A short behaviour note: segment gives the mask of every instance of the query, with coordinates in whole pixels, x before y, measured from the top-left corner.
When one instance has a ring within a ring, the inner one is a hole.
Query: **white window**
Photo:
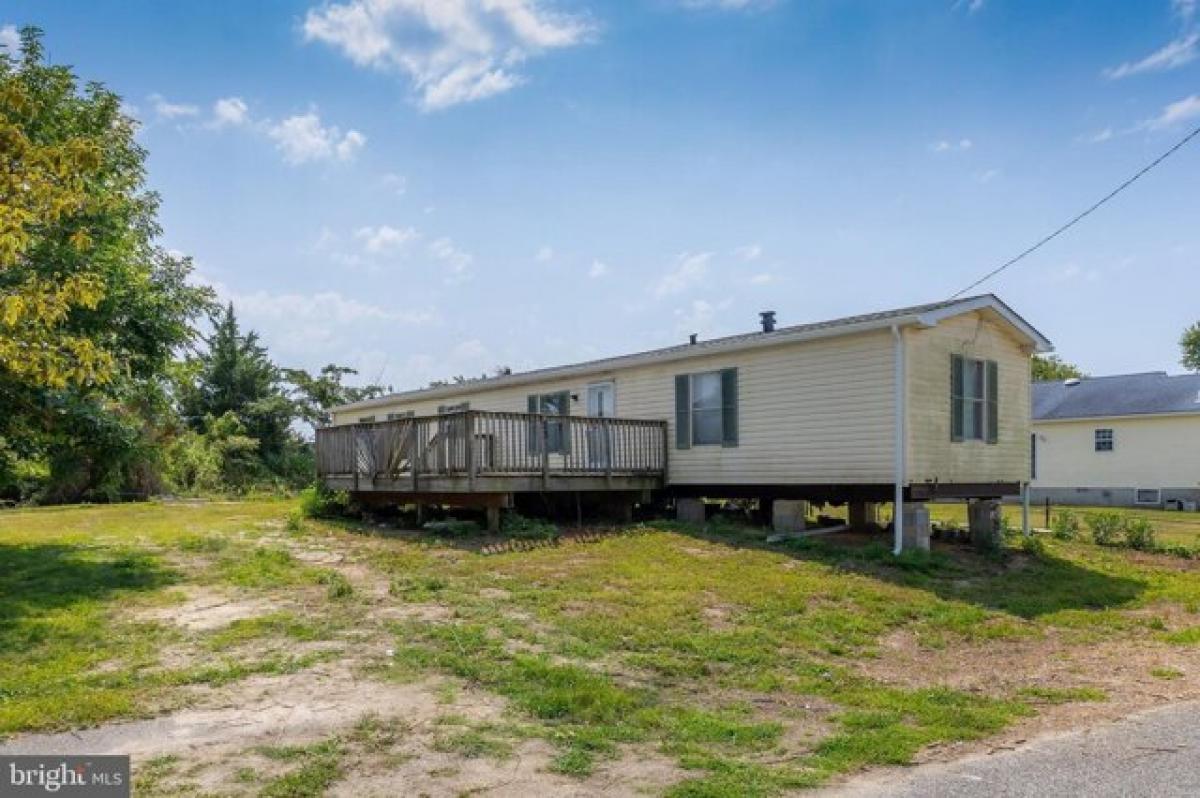
[[[1096,452],[1110,452],[1114,450],[1114,436],[1112,428],[1101,428],[1094,431],[1094,446]]]
[[[722,414],[723,410],[721,372],[710,372],[691,375],[692,417],[692,445],[721,444],[723,440]]]
[[[358,418],[358,422],[363,424],[374,423],[375,421],[375,416],[366,416]]]
[[[975,359],[953,354],[951,362],[951,437],[953,441],[965,441],[976,440],[991,443],[997,443],[999,422],[998,407],[998,364],[994,361]]]

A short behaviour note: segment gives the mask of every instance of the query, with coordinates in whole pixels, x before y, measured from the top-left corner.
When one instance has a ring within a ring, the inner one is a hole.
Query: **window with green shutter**
[[[976,440],[993,444],[998,441],[999,416],[998,411],[998,364],[994,361],[969,358],[958,355],[951,356],[951,438],[954,442]]]
[[[736,367],[717,371],[680,375],[675,378],[676,404],[676,448],[684,449],[702,445],[717,445],[733,447],[738,445],[738,373]]]

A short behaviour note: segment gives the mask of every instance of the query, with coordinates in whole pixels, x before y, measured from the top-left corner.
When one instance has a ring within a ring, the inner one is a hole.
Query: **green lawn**
[[[959,545],[893,559],[884,540],[850,537],[768,546],[762,529],[650,523],[580,541],[523,545],[501,553],[482,553],[486,539],[451,539],[310,521],[288,530],[289,502],[255,501],[241,503],[139,505],[5,512],[0,521],[0,734],[71,727],[172,710],[198,685],[230,683],[254,675],[271,678],[311,667],[321,657],[350,655],[334,647],[305,655],[297,645],[371,627],[390,639],[391,655],[363,674],[380,685],[440,679],[444,689],[484,691],[508,702],[505,721],[482,723],[447,718],[430,750],[466,759],[507,757],[526,740],[541,740],[553,747],[552,770],[580,780],[633,747],[670,758],[685,774],[665,789],[673,795],[769,795],[875,765],[904,763],[932,744],[981,739],[1068,702],[1103,702],[1112,683],[1083,657],[1069,684],[1011,672],[988,678],[1002,663],[984,655],[963,660],[986,689],[956,689],[912,673],[882,679],[877,669],[892,656],[889,640],[912,640],[918,657],[947,659],[959,652],[1045,646],[1044,657],[1064,660],[1126,643],[1163,656],[1153,670],[1185,683],[1191,672],[1167,657],[1200,641],[1200,563],[1047,539],[1044,551],[981,556]],[[329,740],[257,755],[294,768],[270,783],[257,783],[249,770],[225,787],[233,794],[318,794],[335,781],[353,779],[363,742],[381,735],[348,729]],[[181,589],[222,589],[268,602],[258,616],[191,633],[145,613],[179,602]],[[346,575],[296,556],[305,546],[348,552],[388,589],[371,604]],[[169,795],[172,764],[165,759],[143,773]],[[1168,682],[1147,667],[1144,679]]]

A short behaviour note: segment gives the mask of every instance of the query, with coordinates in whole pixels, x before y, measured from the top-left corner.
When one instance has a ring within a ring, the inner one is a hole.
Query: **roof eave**
[[[942,320],[967,312],[984,309],[990,309],[1005,319],[1027,339],[1036,353],[1043,354],[1053,352],[1055,347],[1047,338],[995,295],[988,294],[962,301],[962,303],[921,314],[922,323],[932,327]]]
[[[518,374],[481,381],[469,382],[396,394],[330,408],[334,414],[360,411],[405,402],[443,399],[481,391],[532,384],[557,379],[603,373],[615,370],[650,364],[674,362],[704,356],[831,337],[837,337],[890,328],[894,326],[926,325],[920,314],[907,314],[902,316],[821,329],[764,334],[760,337],[675,351],[668,353],[652,353],[641,356],[618,357],[610,360]]]

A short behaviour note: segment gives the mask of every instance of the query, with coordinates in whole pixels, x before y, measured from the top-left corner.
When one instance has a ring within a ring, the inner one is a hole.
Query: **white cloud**
[[[973,14],[983,9],[986,4],[987,0],[956,0],[953,7],[955,9],[966,8],[969,13]]]
[[[239,97],[228,97],[219,99],[213,104],[211,127],[217,128],[228,127],[237,127],[246,124],[249,120],[247,104]]]
[[[608,266],[603,262],[597,259],[592,262],[587,276],[594,279],[606,276],[609,272]]]
[[[319,116],[314,110],[305,114],[292,116],[269,128],[268,134],[276,143],[286,162],[295,165],[318,160],[350,160],[365,143],[365,137],[356,130],[351,130],[344,134],[335,126],[324,127]]]
[[[1184,25],[1190,24],[1195,17],[1200,4],[1197,0],[1172,0],[1171,5],[1174,13]]]
[[[978,182],[985,184],[989,183],[999,176],[1001,175],[1001,170],[992,168],[985,170],[976,174],[976,178]]]
[[[653,290],[654,296],[661,297],[680,293],[706,276],[709,262],[712,256],[712,252],[692,253],[685,252],[678,256],[672,269],[661,278]]]
[[[20,52],[20,35],[14,25],[9,24],[0,28],[0,50],[8,50],[10,55],[15,56]]]
[[[155,114],[160,118],[168,120],[189,117],[196,117],[199,113],[199,109],[196,105],[183,103],[172,103],[159,94],[154,94],[149,97]]]
[[[952,151],[965,151],[970,149],[973,145],[972,141],[966,137],[957,141],[943,140],[934,141],[930,146],[931,151],[938,153]]]
[[[769,273],[760,273],[753,275],[750,279],[750,284],[758,286],[770,284],[770,283],[774,282],[774,276]]]
[[[594,28],[582,17],[552,10],[538,0],[348,0],[308,10],[302,27],[305,41],[320,41],[335,47],[357,65],[407,74],[418,94],[418,104],[425,110],[437,110],[503,93],[525,81],[517,69],[528,59],[549,50],[581,45]]]
[[[1194,31],[1169,43],[1153,53],[1137,61],[1123,63],[1116,67],[1103,70],[1104,77],[1115,80],[1143,73],[1167,71],[1186,65],[1200,56],[1200,32]]]
[[[386,173],[381,177],[380,181],[383,186],[394,191],[397,196],[401,196],[405,194],[407,190],[407,179],[402,175],[391,173]]]
[[[1101,143],[1112,139],[1115,135],[1112,127],[1107,127],[1089,136],[1084,139],[1090,143]]]
[[[1137,126],[1140,129],[1161,130],[1200,116],[1200,94],[1195,94],[1167,105],[1157,117],[1145,120]]]
[[[342,325],[367,321],[394,322],[415,325],[425,325],[435,320],[436,316],[431,310],[400,310],[388,309],[344,296],[337,292],[321,292],[312,294],[292,293],[274,293],[259,291],[251,293],[234,294],[230,298],[238,309],[251,319],[266,319],[295,322],[302,320],[317,321]]]
[[[736,248],[733,254],[742,260],[748,262],[756,260],[762,255],[762,247],[756,243],[752,243]]]
[[[703,335],[712,331],[716,325],[714,323],[718,312],[729,308],[733,302],[730,298],[715,304],[702,299],[698,299],[691,302],[687,307],[675,310],[676,324],[676,332],[682,335],[697,333]]]
[[[397,325],[421,327],[439,323],[439,314],[432,308],[407,309],[399,310],[366,302],[332,291],[309,293],[298,292],[238,291],[221,282],[208,279],[203,274],[193,273],[191,282],[211,286],[222,303],[233,303],[244,329],[260,331],[275,357],[282,363],[314,366],[333,361],[345,362],[345,352],[374,336],[390,333]]]
[[[353,159],[357,153],[366,144],[366,136],[353,129],[348,131],[342,139],[337,144],[335,149],[338,160],[344,161]]]
[[[543,263],[550,262],[554,257],[554,249],[548,245],[542,245],[537,251],[534,257],[535,261]]]
[[[429,256],[439,261],[446,267],[447,273],[446,281],[452,284],[462,282],[470,278],[470,267],[473,261],[473,256],[457,247],[449,237],[443,237],[430,242],[427,248]]]
[[[378,227],[364,226],[355,231],[355,238],[362,242],[363,248],[367,253],[377,255],[394,253],[400,250],[410,241],[420,236],[417,230],[411,227],[397,228],[386,225],[382,225]]]

